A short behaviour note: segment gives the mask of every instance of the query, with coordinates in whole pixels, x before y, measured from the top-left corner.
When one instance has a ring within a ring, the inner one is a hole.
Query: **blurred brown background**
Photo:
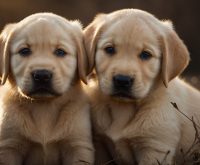
[[[197,0],[81,0],[18,0],[0,0],[0,29],[2,29],[5,24],[18,21],[31,14],[38,12],[44,12],[46,11],[55,13],[63,16],[69,19],[79,19],[83,24],[85,26],[90,22],[97,13],[103,12],[105,13],[124,8],[137,8],[148,11],[156,16],[160,19],[169,19],[173,21],[176,30],[179,35],[184,41],[188,48],[191,54],[191,61],[189,67],[185,70],[185,75],[190,77],[187,79],[194,84],[200,87],[200,81],[196,77],[200,76],[200,36],[199,32],[200,28],[200,2]]]

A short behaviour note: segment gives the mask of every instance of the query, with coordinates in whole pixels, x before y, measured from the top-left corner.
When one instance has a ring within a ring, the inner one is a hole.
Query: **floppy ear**
[[[83,40],[81,40],[82,42],[78,41],[80,42],[77,42],[77,47],[78,63],[78,71],[80,79],[86,84],[87,84],[87,80],[86,76],[88,68],[88,60],[86,55],[84,46],[83,44]]]
[[[187,48],[183,42],[172,28],[172,24],[168,22],[164,22],[164,26],[166,26],[165,33],[164,31],[164,35],[162,38],[162,79],[165,86],[167,87],[169,82],[170,81],[177,76],[182,73],[188,64],[190,59],[188,50],[187,49]]]
[[[4,85],[8,76],[9,72],[10,57],[9,56],[10,52],[8,51],[10,51],[9,47],[11,40],[12,33],[14,28],[14,24],[8,24],[8,26],[7,24],[2,32],[1,31],[0,38],[0,78],[1,82],[0,80],[1,85]]]
[[[96,16],[93,22],[88,25],[84,30],[84,43],[89,62],[89,67],[88,72],[87,74],[91,73],[94,67],[95,59],[96,48],[98,40],[102,31],[102,28],[105,22],[105,20],[106,14],[100,14]]]
[[[88,68],[88,61],[85,51],[84,43],[83,42],[83,38],[82,25],[77,21],[71,21],[71,22],[75,29],[76,27],[77,29],[77,33],[75,35],[75,41],[77,48],[77,59],[78,73],[81,80],[86,84],[87,84],[87,80],[86,76]]]

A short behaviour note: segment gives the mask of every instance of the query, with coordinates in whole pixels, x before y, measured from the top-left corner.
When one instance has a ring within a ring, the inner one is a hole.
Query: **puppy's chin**
[[[28,99],[37,100],[43,100],[52,99],[60,96],[63,95],[52,90],[43,89],[39,89],[37,90],[25,91],[19,90],[19,93],[24,97]]]
[[[34,93],[28,95],[29,98],[34,99],[41,100],[52,99],[57,97],[61,95],[62,94],[53,93],[55,94],[51,93],[46,93],[40,92],[42,93],[36,93],[32,94]]]
[[[141,97],[143,96],[139,96],[133,93],[129,92],[124,92],[122,91],[118,92],[114,91],[116,92],[112,92],[110,95],[113,100],[120,102],[136,102],[141,101],[144,97],[145,99],[145,96]]]
[[[137,98],[129,94],[117,93],[119,94],[111,94],[112,99],[119,102],[134,102],[138,100],[140,98]]]

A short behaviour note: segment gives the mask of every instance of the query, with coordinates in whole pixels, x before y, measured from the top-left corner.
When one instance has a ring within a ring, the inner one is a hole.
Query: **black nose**
[[[113,77],[113,81],[115,88],[129,89],[133,84],[133,78],[129,77],[131,76],[122,75],[118,74],[120,75],[117,75]]]
[[[52,77],[52,72],[51,72],[47,70],[36,70],[32,72],[32,77],[35,82],[40,83],[46,83],[51,81]]]

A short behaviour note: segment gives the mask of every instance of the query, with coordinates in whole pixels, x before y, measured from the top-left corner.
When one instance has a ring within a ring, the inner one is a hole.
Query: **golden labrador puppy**
[[[200,117],[200,93],[176,77],[187,67],[189,60],[189,54],[187,48],[174,31],[170,22],[159,20],[152,15],[144,11],[133,9],[125,9],[108,14],[100,14],[94,20],[84,31],[84,40],[90,63],[90,73],[94,67],[98,80],[98,85],[94,85],[90,94],[92,103],[92,118],[94,127],[96,151],[96,164],[103,164],[107,161],[123,165],[128,164],[150,165],[165,164],[173,164],[175,160],[175,154],[177,159],[183,160],[179,151],[186,152],[192,144],[195,135],[195,131],[191,121],[190,121],[172,106],[171,102],[175,102],[180,110],[189,117]],[[107,155],[103,155],[104,146],[106,147]],[[112,158],[109,159],[109,153]]]
[[[39,13],[30,16],[15,24],[7,25],[1,34],[0,38],[1,52],[0,56],[1,68],[0,72],[2,84],[6,83],[3,95],[1,99],[0,119],[1,123],[0,134],[0,164],[7,165],[62,165],[93,164],[93,148],[91,138],[91,129],[89,113],[89,107],[82,89],[80,78],[85,82],[85,68],[87,64],[83,47],[83,35],[82,28],[79,22],[75,21],[69,21],[57,15],[49,13]]]

